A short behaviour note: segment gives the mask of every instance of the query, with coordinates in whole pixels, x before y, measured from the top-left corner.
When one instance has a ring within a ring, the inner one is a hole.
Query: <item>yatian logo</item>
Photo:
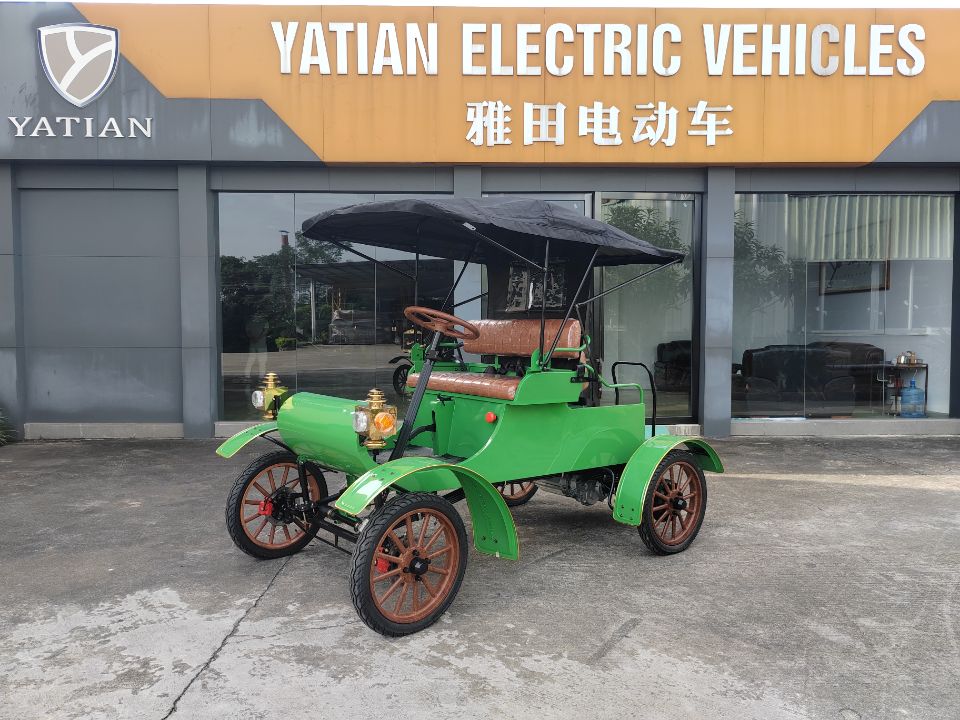
[[[65,99],[76,106],[82,108],[96,100],[109,86],[116,72],[119,58],[119,34],[117,29],[105,26],[73,23],[38,28],[38,46],[43,70],[54,89]]]
[[[39,56],[44,73],[55,90],[67,101],[79,108],[85,107],[97,100],[107,89],[115,76],[119,62],[119,31],[111,27],[81,23],[69,23],[38,28],[37,33]],[[15,138],[101,138],[132,139],[153,137],[153,117],[95,116],[49,115],[29,116],[8,116]]]

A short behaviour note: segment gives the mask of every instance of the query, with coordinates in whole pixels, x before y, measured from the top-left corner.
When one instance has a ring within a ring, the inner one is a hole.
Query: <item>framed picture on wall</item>
[[[543,278],[541,273],[533,271],[526,265],[512,264],[509,270],[505,308],[505,312],[525,312],[541,307],[543,291]],[[548,271],[546,309],[550,311],[561,310],[565,307],[566,297],[566,280],[565,263],[561,261],[553,263]]]
[[[869,292],[875,290],[887,291],[890,286],[890,260],[881,261],[843,261],[823,262],[819,263],[819,295],[848,293]]]

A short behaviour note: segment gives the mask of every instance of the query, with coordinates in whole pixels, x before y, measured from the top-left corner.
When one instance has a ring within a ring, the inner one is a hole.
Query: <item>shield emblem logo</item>
[[[42,67],[52,86],[65,99],[74,105],[82,108],[95,100],[107,89],[115,74],[119,58],[119,34],[117,29],[93,24],[71,23],[38,28],[38,44]]]

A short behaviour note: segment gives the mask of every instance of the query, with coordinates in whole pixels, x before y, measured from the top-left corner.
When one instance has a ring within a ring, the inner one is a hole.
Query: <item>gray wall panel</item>
[[[701,408],[701,421],[704,435],[712,437],[725,437],[730,434],[732,395],[731,348],[704,348],[702,361]]]
[[[0,255],[8,255],[14,253],[15,237],[14,217],[16,209],[15,192],[15,177],[12,165],[0,163]]]
[[[17,257],[11,254],[0,254],[0,348],[12,348],[18,346],[16,315],[17,300],[16,291],[16,283]]]
[[[113,167],[114,183],[114,189],[160,189],[177,190],[177,171],[176,166],[169,166],[117,166]]]
[[[171,347],[180,345],[179,260],[175,258],[144,258],[23,256],[24,337],[26,347]]]
[[[177,177],[176,166],[137,166],[115,165],[106,163],[99,165],[37,164],[18,165],[15,179],[17,187],[21,189],[162,189],[177,190]]]
[[[453,192],[458,197],[478,198],[482,197],[482,172],[481,168],[474,166],[458,166],[453,169]]]
[[[428,192],[452,192],[452,168],[439,169],[431,167],[388,167],[374,168],[352,167],[329,168],[330,190],[345,192],[367,192],[390,191],[409,193]]]
[[[79,164],[29,164],[17,166],[16,178],[17,187],[22,190],[36,189],[114,189],[114,168],[109,165]]]
[[[205,166],[189,165],[178,167],[178,190],[180,262],[180,286],[179,303],[182,353],[181,360],[183,426],[185,437],[207,437],[212,436],[219,403],[218,365],[219,361],[218,346],[216,252],[216,207],[214,194],[209,191],[209,173]]]
[[[734,253],[733,230],[735,191],[735,171],[731,168],[708,168],[707,173],[705,203],[703,218],[703,244],[700,261],[703,292],[699,300],[701,324],[700,344],[702,361],[700,367],[700,399],[699,416],[706,435],[721,437],[729,435],[731,411],[731,363],[732,351],[733,257]]]
[[[859,168],[738,169],[736,173],[736,191],[744,193],[825,192],[960,192],[960,176],[955,168],[935,167],[895,168],[867,167]]]
[[[318,165],[311,167],[245,167],[215,166],[210,171],[210,188],[216,191],[249,192],[358,192],[451,193],[454,187],[452,167],[330,167]]]
[[[908,168],[861,168],[856,174],[855,183],[857,192],[960,192],[960,176],[955,168],[927,167],[914,169]]]
[[[134,190],[25,190],[20,192],[21,244],[27,252],[22,258],[24,419],[29,422],[181,422],[179,246],[177,196],[175,192]],[[113,168],[104,168],[114,178]],[[121,172],[129,178],[136,173]]]
[[[179,355],[182,368],[182,419],[185,437],[212,437],[217,413],[217,404],[219,388],[218,368],[218,356],[208,348],[194,348],[184,347]]]
[[[210,188],[215,191],[250,192],[266,191],[273,192],[325,192],[330,191],[329,168],[319,165],[315,167],[264,167],[234,166],[212,167],[210,173]]]
[[[19,238],[19,209],[18,192],[15,187],[13,167],[9,164],[0,163],[0,406],[8,422],[17,434],[21,433],[24,416],[24,371],[21,299],[19,276],[21,260]]]
[[[217,279],[211,270],[215,263],[213,258],[186,257],[180,260],[180,318],[182,346],[194,348],[217,346],[216,325],[213,317],[216,298]]]
[[[539,192],[541,188],[541,178],[539,168],[522,168],[482,167],[481,186],[483,192]]]
[[[318,161],[318,157],[302,140],[281,121],[274,111],[261,100],[238,100],[219,99],[211,101],[211,127],[212,159],[216,161],[250,161],[273,162],[298,161]]]
[[[65,347],[61,348],[30,348],[26,349],[28,422],[181,422],[180,348],[83,348]]]
[[[933,101],[883,150],[876,162],[903,163],[913,164],[927,162],[935,163],[960,162],[960,134],[956,131],[960,124],[960,101]]]
[[[482,188],[484,192],[588,192],[593,191],[662,192],[702,192],[704,188],[704,173],[702,169],[679,168],[675,169],[642,167],[638,168],[617,167],[609,168],[585,167],[551,168],[523,168],[483,167]]]
[[[704,347],[726,347],[729,343],[732,351],[732,322],[733,306],[732,285],[730,281],[733,277],[733,257],[708,257],[707,261],[710,272],[704,276],[704,296],[707,310],[703,316],[704,328]]]
[[[19,434],[23,421],[22,378],[20,374],[23,368],[22,357],[22,348],[6,348],[0,347],[0,407],[9,422]]]
[[[175,257],[179,254],[177,232],[177,194],[169,191],[28,190],[20,192],[23,221],[23,255],[40,256],[100,256]]]

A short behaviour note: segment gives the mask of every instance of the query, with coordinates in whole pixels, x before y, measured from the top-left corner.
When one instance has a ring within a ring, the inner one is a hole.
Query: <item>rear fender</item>
[[[230,458],[252,440],[277,429],[277,421],[270,421],[250,427],[234,435],[219,446],[216,451],[216,454],[224,458]]]
[[[646,440],[635,452],[626,465],[621,475],[614,501],[614,519],[621,523],[636,526],[641,522],[644,499],[654,472],[659,464],[670,451],[680,446],[694,454],[700,468],[707,472],[724,473],[722,462],[714,449],[703,439],[683,436],[659,435]]]
[[[499,492],[481,475],[464,467],[445,463],[434,458],[416,457],[407,457],[383,464],[365,473],[349,486],[335,503],[338,510],[356,516],[361,512],[382,493],[400,480],[408,480],[417,473],[434,473],[441,470],[452,473],[464,491],[472,519],[474,543],[478,551],[498,557],[516,560],[519,556],[518,541],[515,527],[510,511]]]

